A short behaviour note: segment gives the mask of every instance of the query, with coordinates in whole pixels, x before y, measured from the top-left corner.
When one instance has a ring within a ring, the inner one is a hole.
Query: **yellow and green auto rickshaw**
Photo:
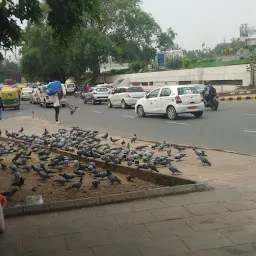
[[[1,95],[3,102],[3,110],[7,108],[11,108],[18,109],[20,108],[20,103],[19,90],[17,88],[3,87],[1,91]]]

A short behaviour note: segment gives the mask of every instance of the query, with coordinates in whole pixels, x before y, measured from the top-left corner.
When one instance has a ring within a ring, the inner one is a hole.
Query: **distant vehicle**
[[[30,98],[32,94],[33,89],[31,88],[24,88],[21,90],[20,99],[23,100],[30,100]]]
[[[119,87],[114,89],[110,94],[108,98],[108,107],[111,108],[114,106],[120,106],[124,109],[128,108],[136,104],[138,100],[144,97],[145,97],[146,93],[141,86],[134,86],[132,87]]]
[[[67,85],[66,83],[66,88],[67,94],[73,94],[75,90],[75,86],[76,87],[74,83],[68,83]]]
[[[109,94],[108,92],[108,88],[104,87],[91,87],[93,88],[89,89],[89,92],[84,94],[84,104],[91,102],[93,104],[99,103],[101,104],[103,102],[107,102]]]
[[[40,92],[40,106],[43,107],[47,108],[53,106],[53,103],[50,98],[47,94],[46,92],[47,88],[47,85],[43,85],[45,86],[41,86],[38,88]],[[60,105],[63,107],[67,106],[66,105],[66,96],[64,96],[60,101]]]
[[[135,111],[139,117],[143,117],[147,114],[166,114],[170,120],[175,120],[179,114],[185,114],[189,113],[194,115],[196,118],[200,118],[203,114],[204,110],[204,104],[202,95],[191,85],[180,85],[176,86],[167,86],[155,89],[148,94],[143,98],[138,101],[135,106]]]
[[[39,104],[40,102],[40,90],[37,88],[32,88],[32,93],[30,97],[30,103],[33,104]]]

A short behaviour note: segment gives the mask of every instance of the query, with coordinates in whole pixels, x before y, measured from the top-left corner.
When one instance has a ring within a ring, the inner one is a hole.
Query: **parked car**
[[[73,83],[70,83],[66,84],[66,90],[67,94],[73,94],[75,90],[75,84]]]
[[[108,91],[111,91],[113,88],[112,84],[99,84],[94,87],[104,87],[108,89]]]
[[[32,88],[32,93],[30,97],[30,103],[33,104],[39,104],[40,102],[40,90],[37,88]]]
[[[43,86],[42,86],[38,88],[40,92],[40,105],[41,107],[45,107],[47,108],[53,106],[53,102],[51,101],[51,97],[48,96],[46,92],[47,88],[47,86],[45,85]],[[60,101],[60,105],[63,107],[67,106],[66,105],[66,96],[64,96]]]
[[[113,90],[110,94],[108,98],[108,107],[110,108],[114,106],[120,106],[124,109],[136,104],[137,101],[142,98],[145,97],[146,93],[141,86],[134,86],[132,87],[119,87]]]
[[[107,102],[109,94],[108,92],[108,88],[104,87],[94,87],[90,89],[89,88],[89,92],[84,94],[84,104],[91,102],[93,104],[104,102]]]
[[[20,98],[22,100],[30,100],[30,97],[32,93],[33,89],[28,87],[27,88],[23,88],[21,91]]]
[[[168,86],[155,89],[148,94],[143,98],[138,101],[135,106],[135,111],[139,117],[143,117],[147,114],[166,114],[169,119],[175,120],[179,114],[192,113],[196,118],[200,118],[203,114],[204,110],[204,104],[203,99],[201,95],[193,86],[188,85],[180,86],[182,85],[177,86]]]

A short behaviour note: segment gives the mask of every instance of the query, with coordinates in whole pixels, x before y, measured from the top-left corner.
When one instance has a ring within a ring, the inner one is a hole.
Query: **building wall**
[[[128,78],[131,85],[135,83],[143,83],[145,86],[148,82],[148,86],[151,87],[175,84],[180,84],[181,80],[184,83],[203,83],[203,81],[207,81],[230,80],[242,80],[242,85],[247,87],[250,83],[250,75],[246,69],[247,65],[235,65],[231,66],[227,66],[206,68],[197,68],[193,69],[177,70],[157,72],[142,73],[130,74],[118,76],[111,76],[103,78],[104,82],[111,83],[115,81],[119,78],[125,79]],[[237,87],[234,85],[230,84],[230,86]],[[224,90],[222,86],[222,90],[227,91],[225,88]],[[220,86],[224,85],[220,83]],[[226,88],[229,85],[225,85]]]

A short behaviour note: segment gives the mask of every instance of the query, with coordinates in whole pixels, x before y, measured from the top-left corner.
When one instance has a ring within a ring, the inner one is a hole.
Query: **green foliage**
[[[183,66],[184,68],[188,68],[190,65],[192,61],[188,58],[184,58],[182,61]]]
[[[40,0],[24,0],[20,1],[8,0],[2,0],[0,3],[0,47],[6,49],[10,49],[14,46],[19,44],[21,36],[21,29],[18,22],[22,23],[25,19],[30,23],[38,22],[42,17],[47,8],[48,12],[45,16],[48,23],[52,28],[55,34],[63,40],[61,41],[67,41],[68,37],[72,34],[74,28],[82,24],[82,18],[85,13],[90,16],[90,18],[99,18],[98,4],[98,0],[45,0],[43,9],[40,8],[41,2]]]
[[[158,47],[160,51],[166,51],[171,50],[174,45],[174,40],[177,35],[172,29],[173,28],[168,28],[166,32],[163,32],[161,31],[158,37]]]
[[[182,59],[183,58],[177,57],[175,58],[167,58],[166,61],[166,68],[169,69],[181,69],[183,64]]]

